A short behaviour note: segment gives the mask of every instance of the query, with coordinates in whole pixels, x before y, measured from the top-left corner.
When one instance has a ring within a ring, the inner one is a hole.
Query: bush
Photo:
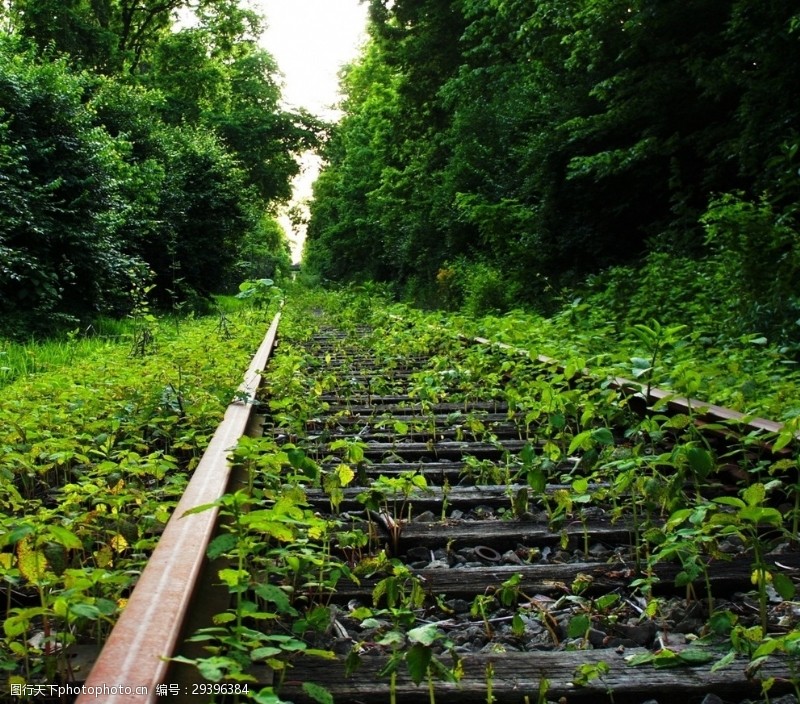
[[[518,296],[518,287],[506,277],[498,267],[485,261],[470,261],[464,258],[460,258],[454,262],[447,264],[438,271],[436,278],[438,297],[438,305],[447,309],[461,308],[467,314],[477,316],[492,312],[503,312],[511,309]]]
[[[706,241],[713,253],[713,261],[719,271],[720,295],[732,303],[730,323],[796,342],[800,336],[796,321],[800,312],[800,237],[790,215],[782,215],[774,211],[772,205],[764,198],[754,202],[746,200],[739,194],[725,194],[712,201],[708,209],[701,219],[706,231]]]
[[[124,204],[116,187],[121,163],[113,141],[105,131],[93,125],[91,115],[84,105],[84,77],[71,73],[63,60],[40,65],[30,54],[20,53],[13,40],[0,38],[0,167],[3,173],[0,185],[0,316],[32,329],[60,321],[68,325],[107,309],[116,291],[124,289],[127,260],[117,233],[117,224],[124,219]]]

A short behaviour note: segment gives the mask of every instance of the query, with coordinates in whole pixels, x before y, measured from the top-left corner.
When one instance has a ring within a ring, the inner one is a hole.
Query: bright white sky
[[[283,98],[289,108],[303,107],[328,120],[337,119],[340,113],[333,108],[339,100],[337,75],[341,67],[355,58],[365,38],[366,6],[355,0],[251,0],[253,6],[266,16],[268,28],[261,43],[275,58],[284,76]],[[302,205],[311,194],[311,186],[319,171],[319,159],[313,155],[305,155],[302,161],[303,171],[295,180],[293,201]],[[292,245],[293,259],[299,261],[306,228],[294,232],[287,216],[281,216],[279,220],[286,231]]]
[[[365,36],[366,6],[355,0],[251,0],[252,4],[266,17],[268,26],[262,44],[276,59],[285,77],[284,97],[288,105],[305,107],[313,112],[329,119],[336,117],[331,108],[338,100],[338,72],[341,66],[354,59]]]

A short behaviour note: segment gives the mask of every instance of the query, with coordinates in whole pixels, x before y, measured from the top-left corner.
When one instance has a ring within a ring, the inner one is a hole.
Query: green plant
[[[747,672],[755,674],[763,663],[770,657],[776,654],[783,655],[787,660],[791,675],[790,681],[794,689],[795,695],[800,698],[800,683],[798,683],[798,673],[800,673],[800,632],[794,631],[778,636],[769,636],[763,634],[761,642],[749,653],[751,661]],[[764,684],[773,684],[768,679]]]
[[[277,287],[272,279],[267,278],[244,281],[239,286],[239,292],[236,296],[237,299],[243,300],[248,302],[255,308],[261,310],[265,310],[281,300],[283,295],[282,291]]]
[[[686,586],[687,597],[694,592],[693,583],[699,578],[703,579],[706,590],[707,610],[710,618],[714,612],[714,601],[708,568],[708,560],[724,558],[725,554],[716,549],[718,540],[714,527],[706,522],[709,512],[714,508],[705,503],[691,508],[678,509],[667,520],[662,531],[658,533],[656,546],[650,558],[655,562],[676,557],[680,562],[682,569],[676,577],[675,583],[677,587]]]
[[[464,457],[464,466],[460,473],[466,479],[478,486],[502,484],[506,476],[505,468],[493,460],[485,459],[481,460],[473,456],[468,455]]]
[[[717,511],[709,519],[712,524],[720,526],[724,532],[734,532],[741,536],[752,549],[754,558],[752,580],[758,589],[760,618],[762,633],[767,634],[767,584],[771,582],[778,593],[785,599],[794,598],[795,586],[791,579],[782,573],[771,571],[764,559],[770,541],[767,536],[761,529],[767,527],[781,534],[783,533],[783,517],[777,509],[766,505],[767,487],[758,481],[741,491],[742,498],[725,496],[712,500],[718,505],[729,507],[729,511]]]
[[[373,481],[369,488],[358,495],[356,499],[368,509],[380,512],[386,522],[391,538],[392,549],[396,554],[406,512],[408,511],[410,521],[411,501],[414,494],[427,489],[427,481],[423,475],[416,470],[402,472],[396,476],[381,475]]]
[[[131,336],[131,356],[142,357],[146,355],[155,344],[155,334],[156,318],[151,309],[151,305],[148,299],[149,295],[155,287],[153,280],[155,276],[153,272],[148,269],[140,267],[129,271],[131,286],[130,296],[131,302],[131,309],[129,316],[133,324]]]
[[[494,634],[494,630],[489,617],[489,610],[495,602],[495,596],[492,594],[477,594],[474,598],[470,608],[470,614],[474,617],[480,616],[484,626],[484,631],[487,638],[492,638]]]
[[[595,663],[585,663],[577,667],[573,682],[576,686],[583,687],[587,686],[592,681],[597,680],[604,684],[604,677],[610,673],[610,667],[605,661],[599,661]],[[606,684],[606,693],[613,704],[614,700],[613,691],[611,687]]]
[[[494,669],[494,664],[491,660],[486,663],[485,670],[486,692],[486,700],[487,704],[493,704],[496,700],[493,693],[495,672]]]

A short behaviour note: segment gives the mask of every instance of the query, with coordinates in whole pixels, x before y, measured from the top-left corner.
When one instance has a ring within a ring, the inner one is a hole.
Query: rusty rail
[[[767,419],[755,417],[724,407],[697,399],[677,395],[675,392],[657,387],[651,387],[646,391],[641,391],[643,384],[623,377],[615,377],[611,382],[611,387],[631,395],[641,393],[643,400],[647,403],[663,402],[673,411],[677,413],[695,414],[702,420],[714,422],[737,422],[751,430],[779,434],[785,427],[783,423]],[[471,338],[475,343],[489,345],[527,355],[540,364],[554,366],[563,373],[565,367],[560,361],[546,355],[532,356],[528,350],[504,343],[494,341],[481,337]],[[593,376],[589,370],[583,369],[580,373],[585,376]],[[800,440],[800,435],[795,435],[796,439]]]
[[[224,494],[228,486],[230,470],[227,454],[244,433],[253,411],[253,400],[261,380],[261,374],[273,350],[281,313],[274,318],[238,389],[237,397],[229,406],[171,517],[126,606],[84,684],[83,692],[75,704],[88,704],[102,701],[106,704],[148,704],[156,702],[158,685],[164,685],[170,664],[166,659],[174,653],[205,558],[206,548],[214,532],[218,511],[214,509],[184,517],[186,511],[196,506],[213,502]]]

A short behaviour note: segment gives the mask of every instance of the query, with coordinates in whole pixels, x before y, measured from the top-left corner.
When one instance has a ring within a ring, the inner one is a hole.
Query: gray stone
[[[431,557],[431,552],[428,548],[424,547],[412,547],[407,551],[406,556],[407,560],[412,561],[412,560],[416,561],[425,560],[430,561]]]
[[[607,636],[606,633],[598,629],[591,628],[588,632],[588,640],[591,645],[595,648],[599,648],[604,647]]]
[[[630,624],[617,623],[613,627],[613,632],[618,635],[624,640],[631,641],[636,645],[648,647],[656,636],[656,624],[652,621],[646,621],[642,623]]]
[[[505,564],[510,564],[523,565],[524,563],[516,553],[515,551],[509,550],[502,555],[502,562]]]
[[[457,599],[446,600],[445,604],[447,607],[458,613],[462,613],[470,611],[470,603],[463,599]]]
[[[611,552],[607,547],[599,543],[595,543],[595,544],[591,546],[589,550],[589,554],[594,557],[599,558],[607,555]]]
[[[710,693],[705,696],[701,702],[701,704],[725,704],[723,700],[718,696],[712,693]]]
[[[421,522],[434,522],[438,520],[437,516],[433,512],[429,511],[425,511],[414,518],[413,522],[423,523]]]

